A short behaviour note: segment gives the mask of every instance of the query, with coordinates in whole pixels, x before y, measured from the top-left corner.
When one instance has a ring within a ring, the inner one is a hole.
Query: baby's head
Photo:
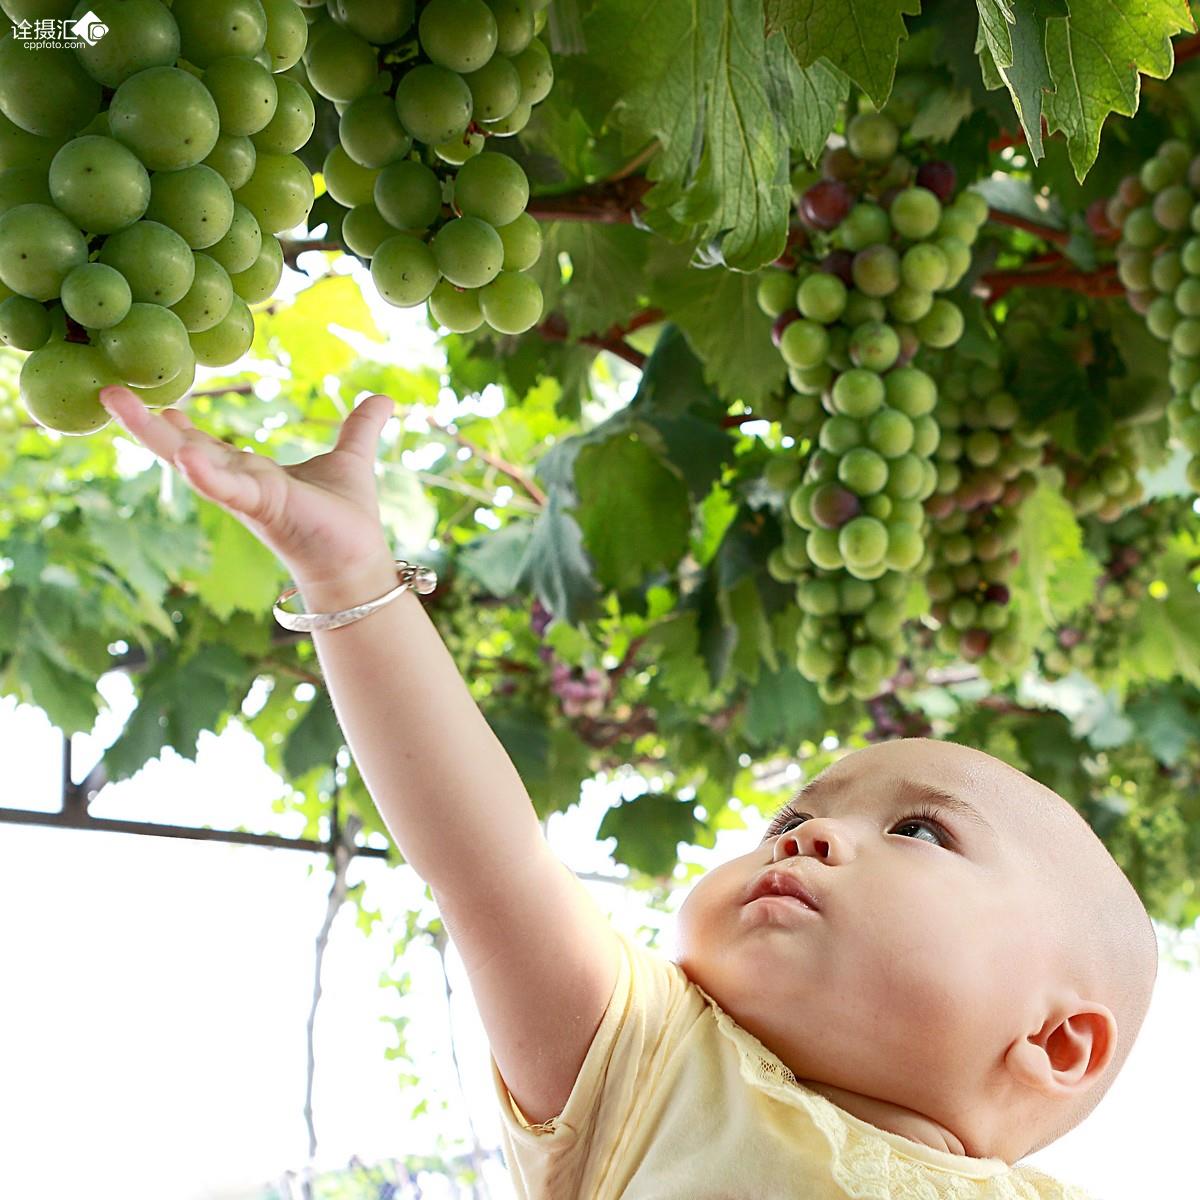
[[[799,817],[782,811],[757,849],[706,872],[687,896],[677,917],[675,960],[688,976],[805,1082],[874,1124],[935,1132],[968,1155],[1015,1162],[1069,1132],[1097,1106],[1128,1056],[1151,1000],[1158,960],[1156,935],[1139,896],[1097,836],[1066,800],[1013,767],[972,748],[926,739],[908,739],[871,746],[837,761],[794,805]],[[751,888],[772,868],[796,876],[817,901],[818,912],[780,901],[746,901]],[[914,796],[913,787],[933,787],[953,798],[947,804]],[[930,808],[946,831],[909,815]],[[975,809],[986,825],[955,809],[954,797]]]

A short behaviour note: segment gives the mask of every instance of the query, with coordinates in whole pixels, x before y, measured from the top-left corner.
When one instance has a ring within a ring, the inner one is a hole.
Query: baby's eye
[[[934,845],[947,845],[948,839],[941,826],[930,817],[919,814],[909,814],[892,827],[894,831],[911,826],[926,829],[934,834]],[[792,812],[782,814],[767,836],[773,838],[781,835],[808,818],[810,814]]]

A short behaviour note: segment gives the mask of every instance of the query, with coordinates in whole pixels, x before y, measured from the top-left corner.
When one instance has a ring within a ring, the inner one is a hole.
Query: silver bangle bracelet
[[[427,567],[409,563],[405,560],[394,560],[400,582],[396,587],[381,597],[357,606],[331,613],[296,613],[285,611],[282,604],[300,591],[299,587],[289,588],[279,596],[273,607],[273,614],[280,625],[289,630],[307,632],[334,629],[347,625],[364,617],[382,607],[404,592],[411,589],[422,595],[431,593],[437,586],[437,574]]]

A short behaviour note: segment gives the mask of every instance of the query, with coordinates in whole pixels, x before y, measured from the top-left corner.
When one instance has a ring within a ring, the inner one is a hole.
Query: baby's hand
[[[393,411],[393,399],[380,393],[367,397],[346,417],[333,449],[296,465],[283,466],[260,454],[242,452],[195,428],[185,413],[171,407],[153,413],[126,387],[110,386],[99,391],[101,403],[137,441],[177,468],[194,490],[232,514],[281,560],[299,586],[354,574],[357,568],[391,554],[379,514],[374,472],[379,434]]]

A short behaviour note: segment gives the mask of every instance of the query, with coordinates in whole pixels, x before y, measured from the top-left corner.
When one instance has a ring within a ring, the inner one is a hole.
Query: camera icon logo
[[[70,27],[73,35],[83,40],[89,45],[94,45],[109,32],[109,26],[98,18],[94,12],[89,10]]]

